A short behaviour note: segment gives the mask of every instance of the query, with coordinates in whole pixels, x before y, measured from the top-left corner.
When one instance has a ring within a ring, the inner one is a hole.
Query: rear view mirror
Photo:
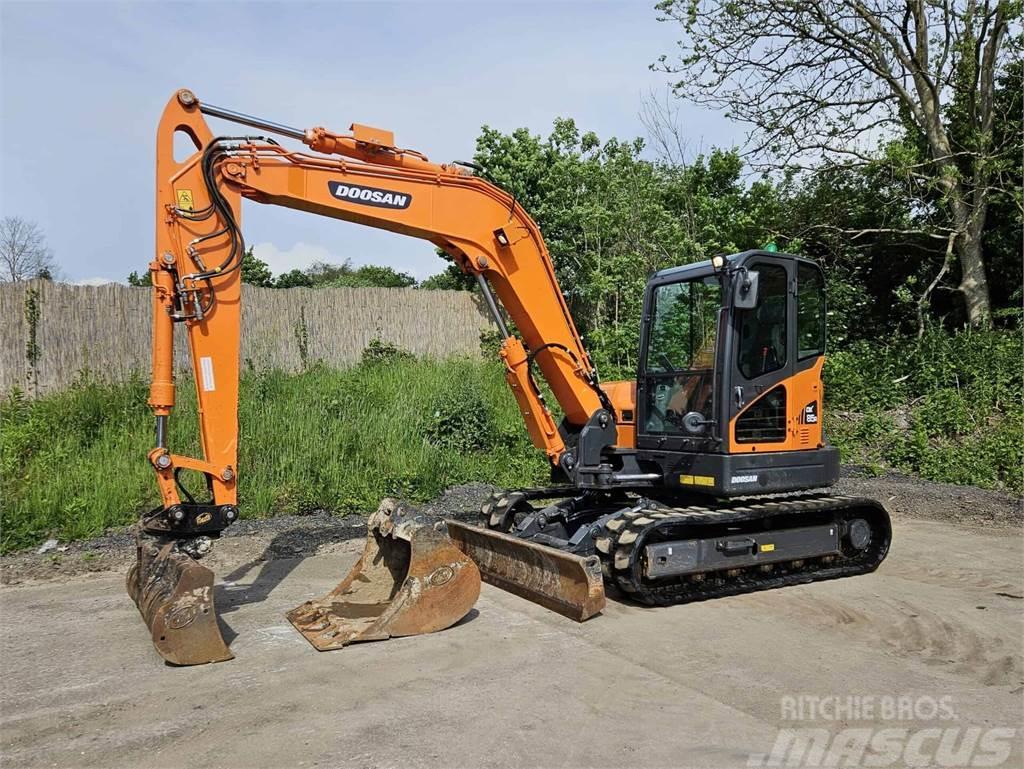
[[[733,306],[738,309],[754,309],[758,302],[759,272],[754,270],[744,270],[736,276],[734,287]]]

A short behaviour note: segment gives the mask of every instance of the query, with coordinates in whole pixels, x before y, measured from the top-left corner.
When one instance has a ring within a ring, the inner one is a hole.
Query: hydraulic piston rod
[[[204,114],[285,136],[302,141],[305,137],[304,130],[285,125],[279,123],[203,102],[199,102],[193,93],[185,88],[178,92],[178,100],[185,106],[190,106],[198,102],[200,111]]]

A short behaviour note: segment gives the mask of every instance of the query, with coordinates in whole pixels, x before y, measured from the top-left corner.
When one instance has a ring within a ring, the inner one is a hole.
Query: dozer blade
[[[470,611],[479,596],[481,575],[475,564],[454,545],[443,532],[428,524],[403,518],[394,500],[386,498],[368,521],[368,531],[364,551],[360,559],[334,590],[319,599],[306,602],[287,613],[287,618],[316,649],[324,651],[340,648],[354,642],[376,640],[440,631],[456,623]]]
[[[222,638],[217,622],[213,593],[214,573],[177,549],[176,541],[151,536],[140,532],[137,536],[137,559],[127,574],[127,590],[151,632],[153,643],[158,653],[168,662],[175,665],[193,665],[230,660],[233,656]]]
[[[449,520],[447,524],[449,535],[461,550],[476,562],[485,581],[575,620],[581,622],[601,612],[606,604],[601,567],[597,556],[582,557],[495,531]]]

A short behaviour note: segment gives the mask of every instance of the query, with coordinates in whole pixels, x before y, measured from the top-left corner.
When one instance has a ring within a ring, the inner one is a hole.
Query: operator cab
[[[639,460],[655,461],[669,480],[683,478],[682,485],[725,495],[826,486],[838,478],[838,451],[826,445],[820,424],[826,312],[823,274],[815,262],[798,256],[763,250],[755,250],[658,272],[648,282],[645,293],[637,383],[636,446]]]

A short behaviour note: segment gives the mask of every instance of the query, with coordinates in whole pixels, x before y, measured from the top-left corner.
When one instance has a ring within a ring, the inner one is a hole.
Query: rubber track
[[[891,537],[888,515],[877,501],[864,498],[826,495],[799,495],[752,499],[738,499],[713,507],[703,506],[671,507],[653,503],[628,509],[607,523],[604,532],[595,542],[607,585],[626,598],[647,605],[671,605],[867,573],[876,569],[887,553]],[[771,572],[763,572],[759,566],[704,573],[702,580],[689,575],[652,583],[643,579],[639,557],[653,532],[672,533],[671,539],[688,539],[706,536],[698,530],[705,525],[740,524],[770,517],[777,519],[794,518],[778,528],[802,525],[801,518],[822,513],[866,508],[876,511],[877,520],[872,520],[872,543],[863,551],[833,557],[832,561],[824,558],[804,559],[802,565],[794,567],[796,561],[776,563]]]

